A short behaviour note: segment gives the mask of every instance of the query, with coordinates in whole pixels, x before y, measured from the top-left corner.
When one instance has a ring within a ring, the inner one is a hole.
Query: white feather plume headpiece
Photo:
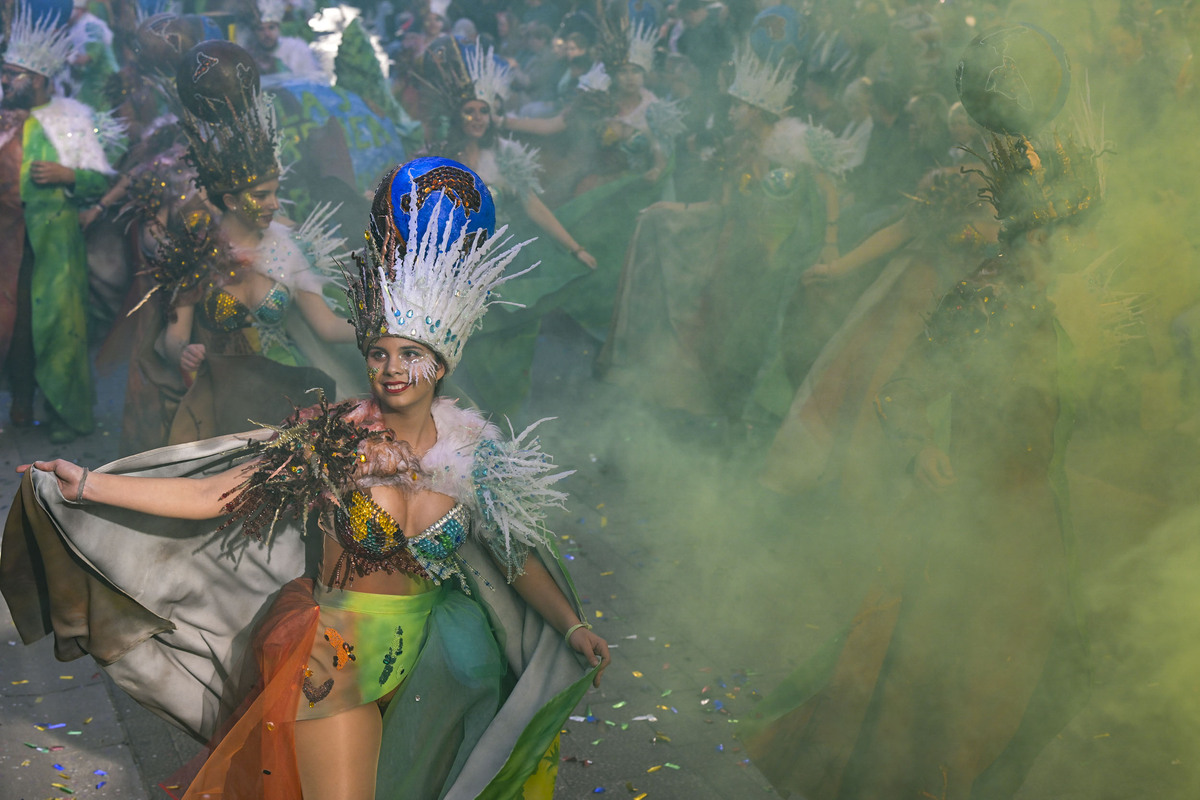
[[[760,60],[748,47],[742,47],[734,54],[735,77],[728,90],[729,94],[742,101],[778,116],[783,116],[789,107],[788,103],[794,88],[794,80],[800,64],[789,65],[785,62],[774,64]]]
[[[629,39],[628,62],[640,67],[648,74],[652,72],[654,61],[654,48],[660,38],[656,27],[640,21],[629,28]]]
[[[444,359],[449,374],[461,359],[462,347],[480,323],[489,306],[501,301],[493,292],[498,286],[531,270],[533,266],[512,275],[505,275],[505,269],[532,239],[509,246],[512,237],[505,237],[506,225],[481,243],[464,230],[452,242],[450,226],[429,225],[422,235],[418,228],[417,214],[410,215],[406,250],[394,266],[394,277],[389,280],[386,266],[378,267],[383,286],[384,322],[387,333],[423,343]],[[410,195],[412,207],[416,208],[417,192],[414,187]],[[437,203],[449,202],[440,197]],[[433,217],[441,218],[436,209]]]
[[[50,15],[40,15],[35,19],[29,6],[23,2],[18,4],[12,23],[4,56],[5,63],[20,67],[53,79],[66,67],[68,59],[75,52],[68,28],[58,26]]]
[[[282,22],[286,13],[288,6],[287,0],[256,0],[256,4],[258,15],[258,19],[260,23],[278,23]]]
[[[487,188],[475,173],[455,162],[439,159],[445,162],[414,177],[411,189],[393,211],[390,184],[402,166],[388,176],[377,191],[365,253],[355,255],[358,275],[348,281],[348,296],[359,345],[363,352],[379,336],[397,336],[425,344],[444,361],[448,375],[460,361],[463,346],[493,303],[503,302],[494,290],[538,265],[508,275],[504,272],[530,240],[512,245],[504,226],[492,234],[487,226],[471,229],[454,221],[458,192],[488,194]],[[407,219],[396,212],[404,207]],[[454,186],[455,181],[471,185]]]
[[[464,53],[464,60],[472,84],[475,97],[488,104],[491,109],[495,110],[509,97],[512,78],[509,68],[494,58],[494,47],[488,47],[485,51],[477,45]]]

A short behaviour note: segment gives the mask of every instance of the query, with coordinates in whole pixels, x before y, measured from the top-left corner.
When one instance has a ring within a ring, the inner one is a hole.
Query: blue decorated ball
[[[382,251],[389,251],[398,246],[402,252],[410,233],[410,220],[415,214],[418,237],[422,237],[432,224],[437,227],[439,239],[449,225],[450,230],[449,241],[454,242],[464,232],[476,235],[475,242],[481,242],[494,233],[496,222],[495,205],[490,191],[478,174],[459,162],[440,157],[425,157],[415,159],[395,168],[384,178],[376,192],[372,208],[372,231],[378,248]]]
[[[749,36],[749,42],[756,55],[761,61],[775,63],[785,61],[792,63],[801,59],[806,55],[809,45],[808,18],[788,6],[778,5],[761,10],[753,20]]]
[[[992,132],[1031,136],[1057,116],[1067,100],[1071,81],[1070,65],[1065,50],[1054,36],[1033,24],[1016,23],[977,36],[964,50],[956,71],[956,88],[964,108],[974,121]]]

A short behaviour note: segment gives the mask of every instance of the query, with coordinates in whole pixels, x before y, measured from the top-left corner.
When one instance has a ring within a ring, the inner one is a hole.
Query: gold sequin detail
[[[368,550],[380,554],[388,553],[403,543],[403,533],[399,524],[365,492],[357,491],[352,493],[349,503],[349,530],[354,541]]]

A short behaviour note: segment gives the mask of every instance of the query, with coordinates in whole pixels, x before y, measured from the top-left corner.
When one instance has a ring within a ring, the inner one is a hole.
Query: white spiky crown
[[[258,18],[260,23],[278,23],[282,22],[288,7],[287,0],[257,0],[256,5],[258,13]]]
[[[511,245],[506,225],[482,242],[464,229],[452,242],[450,225],[428,224],[423,234],[419,229],[416,214],[409,216],[409,227],[404,255],[396,259],[391,271],[385,263],[375,266],[383,300],[383,327],[386,333],[425,344],[445,361],[448,375],[461,360],[462,347],[477,327],[490,305],[504,302],[494,293],[498,286],[533,269],[537,264],[513,274],[505,275],[505,270],[532,239]],[[448,201],[440,197],[430,220],[441,219],[441,203]],[[417,208],[417,192],[415,186],[410,194],[410,208]]]
[[[657,30],[654,26],[639,22],[629,28],[629,41],[628,62],[640,67],[648,74],[652,71],[654,60],[654,49],[659,37]]]
[[[785,62],[774,64],[760,60],[748,47],[742,47],[734,55],[735,77],[728,90],[730,95],[749,104],[781,117],[789,108],[788,102],[794,89],[794,79],[800,65],[789,65]]]
[[[49,15],[41,15],[36,20],[27,4],[20,2],[13,19],[3,62],[52,78],[63,70],[74,50],[68,29],[57,25]]]
[[[499,107],[499,103],[508,99],[512,77],[508,68],[497,61],[494,57],[494,48],[488,47],[486,51],[477,45],[465,54],[465,64],[472,83],[475,97],[484,102],[495,112]]]

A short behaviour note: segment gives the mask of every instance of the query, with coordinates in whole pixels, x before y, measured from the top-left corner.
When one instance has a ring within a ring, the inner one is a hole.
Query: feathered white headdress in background
[[[500,103],[509,97],[512,77],[508,67],[494,58],[494,48],[488,47],[485,52],[478,44],[464,53],[464,61],[472,84],[475,97],[488,104],[491,109],[496,110],[500,107]]]
[[[800,64],[762,62],[748,47],[741,47],[734,55],[735,77],[728,90],[730,95],[749,104],[778,116],[783,116],[789,107],[788,102],[794,88],[794,80]]]
[[[65,68],[68,60],[74,51],[69,32],[65,27],[58,26],[51,15],[40,15],[35,19],[32,11],[26,3],[19,3],[13,19],[4,56],[5,63],[21,67],[52,79]]]

